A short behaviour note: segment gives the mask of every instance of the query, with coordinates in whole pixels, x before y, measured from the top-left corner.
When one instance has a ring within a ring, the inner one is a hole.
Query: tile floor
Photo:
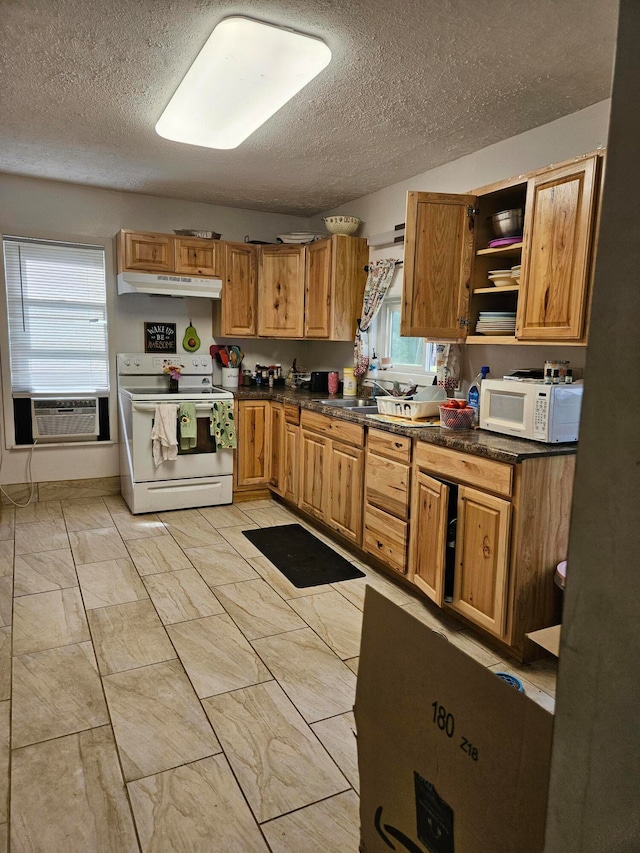
[[[368,582],[492,670],[507,669],[522,678],[528,695],[552,709],[556,671],[551,661],[520,667],[506,661],[459,624],[438,616],[418,598],[360,562],[368,578],[300,590],[292,586],[241,533],[245,529],[301,520],[271,500],[133,517],[119,495],[39,502],[24,508],[0,507],[0,850],[78,853],[140,851],[159,853],[355,853],[358,849],[358,776],[353,713],[364,590]]]

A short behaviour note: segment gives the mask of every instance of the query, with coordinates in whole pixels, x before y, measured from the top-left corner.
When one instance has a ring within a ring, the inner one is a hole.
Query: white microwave
[[[549,443],[556,443],[577,441],[578,435],[583,386],[574,384],[549,385],[537,382],[499,379],[485,379],[481,385],[479,426],[484,429],[521,438]]]

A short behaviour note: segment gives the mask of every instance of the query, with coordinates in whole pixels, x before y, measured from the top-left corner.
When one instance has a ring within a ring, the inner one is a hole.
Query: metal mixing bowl
[[[496,213],[491,217],[492,227],[497,238],[505,238],[518,236],[522,235],[523,217],[523,209],[510,209]]]

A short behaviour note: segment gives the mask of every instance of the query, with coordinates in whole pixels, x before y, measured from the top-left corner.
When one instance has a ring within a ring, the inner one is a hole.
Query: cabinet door
[[[300,468],[299,491],[299,508],[323,520],[326,516],[326,505],[328,493],[328,484],[326,468],[329,444],[329,439],[301,429],[300,436]]]
[[[331,239],[316,241],[308,246],[306,252],[305,322],[304,327],[304,335],[308,338],[329,338],[331,331],[331,299],[332,247]]]
[[[302,338],[304,330],[304,268],[305,250],[304,246],[283,245],[261,247],[258,283],[258,335],[281,338]]]
[[[331,441],[329,464],[329,479],[327,523],[344,536],[357,544],[361,543],[363,505],[363,491],[364,457],[362,448]]]
[[[584,336],[597,189],[598,156],[594,156],[578,163],[552,170],[530,180],[528,184],[522,260],[522,286],[518,306],[516,337],[523,340],[560,341],[580,340]]]
[[[196,238],[179,237],[174,239],[174,255],[175,271],[186,275],[219,277],[222,273],[222,265],[224,258],[223,247],[219,241]]]
[[[238,402],[237,436],[238,440],[236,473],[237,487],[267,484],[269,480],[270,422],[270,402],[266,400],[259,400],[253,401],[247,400]]]
[[[506,623],[508,562],[511,507],[509,502],[461,485],[458,494],[458,505],[454,591],[452,607],[475,623],[498,636],[504,636]]]
[[[282,489],[281,493],[285,499],[296,505],[298,504],[299,466],[300,438],[300,431],[299,426],[286,422],[284,430],[284,445],[282,479]]]
[[[148,271],[174,272],[173,238],[169,235],[149,233],[124,231],[120,233],[122,238],[120,246],[124,260],[124,269]]]
[[[270,434],[271,432],[270,449],[270,477],[269,482],[272,489],[282,495],[283,490],[284,458],[283,452],[284,446],[284,407],[282,403],[276,402],[271,402],[271,410],[270,415],[271,419]]]
[[[442,606],[444,595],[445,555],[449,487],[416,468],[414,472],[411,513],[409,577],[413,583],[438,605]]]
[[[257,247],[242,243],[225,243],[225,271],[221,296],[222,308],[222,322],[221,335],[228,337],[248,337],[256,335],[257,282]]]
[[[474,244],[474,211],[478,200],[472,195],[451,195],[416,192],[408,192],[407,202],[404,263],[404,276],[401,332],[402,336],[420,336],[435,339],[459,339],[466,337],[471,269]]]

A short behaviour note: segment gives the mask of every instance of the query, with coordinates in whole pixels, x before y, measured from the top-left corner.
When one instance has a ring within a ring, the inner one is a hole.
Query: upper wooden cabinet
[[[469,195],[448,195],[408,192],[407,204],[404,273],[404,293],[401,331],[403,335],[481,343],[556,343],[581,344],[586,342],[593,251],[601,167],[602,151],[482,188]],[[488,248],[495,236],[491,227],[491,215],[512,208],[524,208],[523,241],[506,247]],[[507,311],[516,314],[516,335],[502,336],[474,334],[481,311]],[[488,279],[489,270],[508,269],[521,263],[520,282],[497,288]]]
[[[256,333],[257,263],[257,247],[249,244],[225,242],[224,246],[225,256],[225,272],[222,289],[220,307],[214,304],[214,336],[235,337],[255,337]]]
[[[132,270],[162,272],[174,272],[174,242],[171,235],[123,230],[119,232],[118,253],[118,270]]]
[[[258,296],[258,336],[289,338],[302,338],[304,329],[304,274],[305,246],[283,244],[262,246],[259,255]]]
[[[579,340],[583,334],[587,304],[587,291],[590,269],[590,257],[595,210],[598,157],[594,156],[578,164],[552,170],[528,182],[522,261],[522,281],[526,283],[519,298],[516,337],[525,340]]]
[[[470,275],[474,244],[474,213],[477,203],[476,197],[415,192],[409,192],[407,199],[404,265],[404,280],[401,331],[402,335],[441,338],[458,338],[465,334],[470,282]]]
[[[174,267],[176,272],[192,276],[201,276],[218,277],[222,275],[224,259],[223,245],[218,241],[197,238],[175,237],[174,242]]]
[[[356,321],[361,312],[368,256],[366,239],[334,235],[304,246],[286,244],[261,246],[258,279],[258,336],[281,338],[300,338],[351,341],[355,335]]]
[[[131,270],[153,272],[164,272],[199,277],[221,277],[223,273],[224,258],[223,245],[220,241],[189,237],[178,237],[168,234],[152,232],[139,232],[123,229],[118,234],[118,271]]]
[[[309,338],[348,341],[353,340],[356,329],[356,320],[361,314],[366,274],[365,267],[368,261],[368,249],[366,239],[334,234],[331,238],[316,241],[306,246],[304,337]]]

